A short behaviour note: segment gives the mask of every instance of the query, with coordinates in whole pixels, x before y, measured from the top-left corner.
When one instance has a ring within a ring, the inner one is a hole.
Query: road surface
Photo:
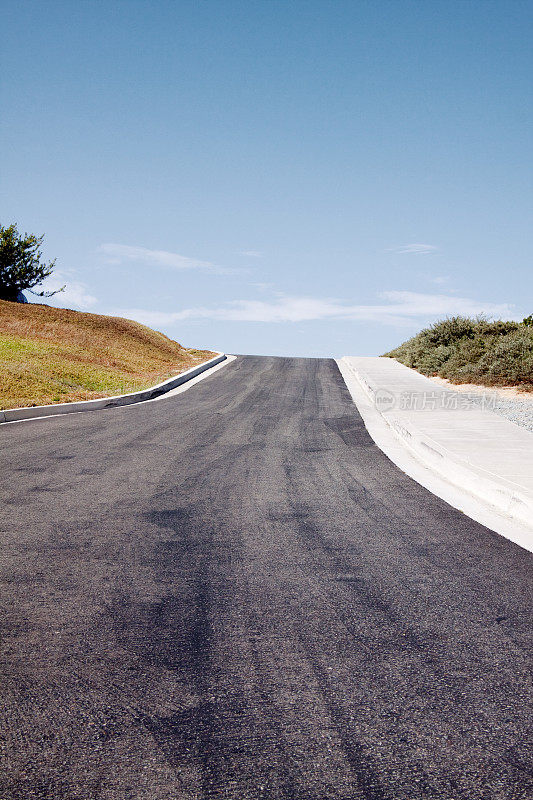
[[[0,799],[5,800],[199,800],[205,798],[300,800],[417,800],[421,798],[516,800],[533,796],[530,746],[528,742],[531,554],[475,523],[403,475],[370,440],[333,360],[241,357],[181,395],[130,407],[1,426],[1,552],[2,698]]]

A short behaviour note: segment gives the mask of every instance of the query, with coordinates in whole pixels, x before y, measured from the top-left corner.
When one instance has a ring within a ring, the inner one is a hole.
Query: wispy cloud
[[[108,264],[120,264],[126,262],[134,262],[178,270],[199,270],[219,274],[233,274],[242,270],[222,267],[210,262],[184,256],[180,254],[163,250],[155,250],[142,247],[113,243],[105,243],[98,246],[98,251],[103,254]]]
[[[263,253],[259,251],[253,250],[247,250],[245,251],[240,251],[240,255],[256,258],[261,258],[263,255]]]
[[[411,243],[389,248],[388,249],[389,252],[393,252],[401,254],[411,254],[424,255],[433,253],[439,249],[437,247],[429,244],[419,243]]]
[[[185,320],[207,319],[225,321],[275,323],[333,319],[359,321],[372,321],[394,325],[405,325],[449,315],[473,316],[481,314],[506,318],[513,318],[512,306],[505,304],[488,303],[464,298],[400,291],[388,291],[379,296],[387,302],[371,305],[351,305],[336,299],[325,299],[306,297],[282,296],[273,301],[237,300],[216,308],[200,307],[189,308],[174,312],[152,311],[132,308],[113,310],[113,314],[132,318],[151,326],[170,326]]]
[[[62,286],[66,284],[66,288],[61,292],[54,296],[45,300],[46,303],[60,308],[72,308],[82,310],[86,310],[97,304],[97,298],[90,294],[85,283],[70,279],[69,274],[64,272],[56,271],[52,276],[44,281],[42,285],[36,287],[36,291],[56,291]],[[33,298],[30,294],[29,297],[37,301],[37,298]]]
[[[264,292],[268,291],[273,289],[273,284],[268,282],[251,282],[249,285],[254,287],[258,289],[263,292]]]
[[[440,286],[444,285],[450,281],[449,276],[435,276],[429,278],[430,282]]]

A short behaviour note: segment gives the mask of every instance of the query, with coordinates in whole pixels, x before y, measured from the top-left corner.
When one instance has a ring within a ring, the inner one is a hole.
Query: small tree
[[[42,283],[45,278],[52,274],[55,264],[55,260],[48,263],[41,262],[41,245],[45,235],[38,237],[26,233],[22,237],[18,232],[16,224],[5,227],[0,225],[0,299],[14,301],[24,302],[24,298],[21,294],[23,290],[30,290]],[[32,292],[35,296],[44,297],[50,297],[66,288],[62,287],[58,290],[47,292]]]

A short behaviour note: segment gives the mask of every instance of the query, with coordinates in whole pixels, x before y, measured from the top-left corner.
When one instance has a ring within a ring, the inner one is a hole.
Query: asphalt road
[[[1,609],[2,643],[1,800],[198,800],[202,798],[310,800],[520,799],[533,797],[528,721],[531,716],[529,675],[531,644],[531,555],[456,511],[406,477],[373,445],[333,361],[242,357],[179,396],[149,404],[1,426]]]

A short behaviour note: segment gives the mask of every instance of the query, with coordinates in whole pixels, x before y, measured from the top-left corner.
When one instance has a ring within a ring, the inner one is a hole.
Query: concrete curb
[[[187,382],[226,359],[226,354],[220,352],[217,356],[163,382],[147,389],[127,394],[84,401],[11,409],[0,411],[0,423],[31,419],[35,418],[97,410],[128,405],[142,402],[156,398]]]
[[[533,496],[510,481],[487,470],[482,469],[454,453],[417,428],[413,422],[393,413],[383,413],[376,402],[376,392],[381,387],[373,386],[366,376],[361,375],[353,364],[344,357],[340,362],[357,381],[359,385],[370,400],[376,412],[401,443],[424,465],[437,473],[448,482],[491,506],[505,517],[513,519],[531,529],[533,518]]]

